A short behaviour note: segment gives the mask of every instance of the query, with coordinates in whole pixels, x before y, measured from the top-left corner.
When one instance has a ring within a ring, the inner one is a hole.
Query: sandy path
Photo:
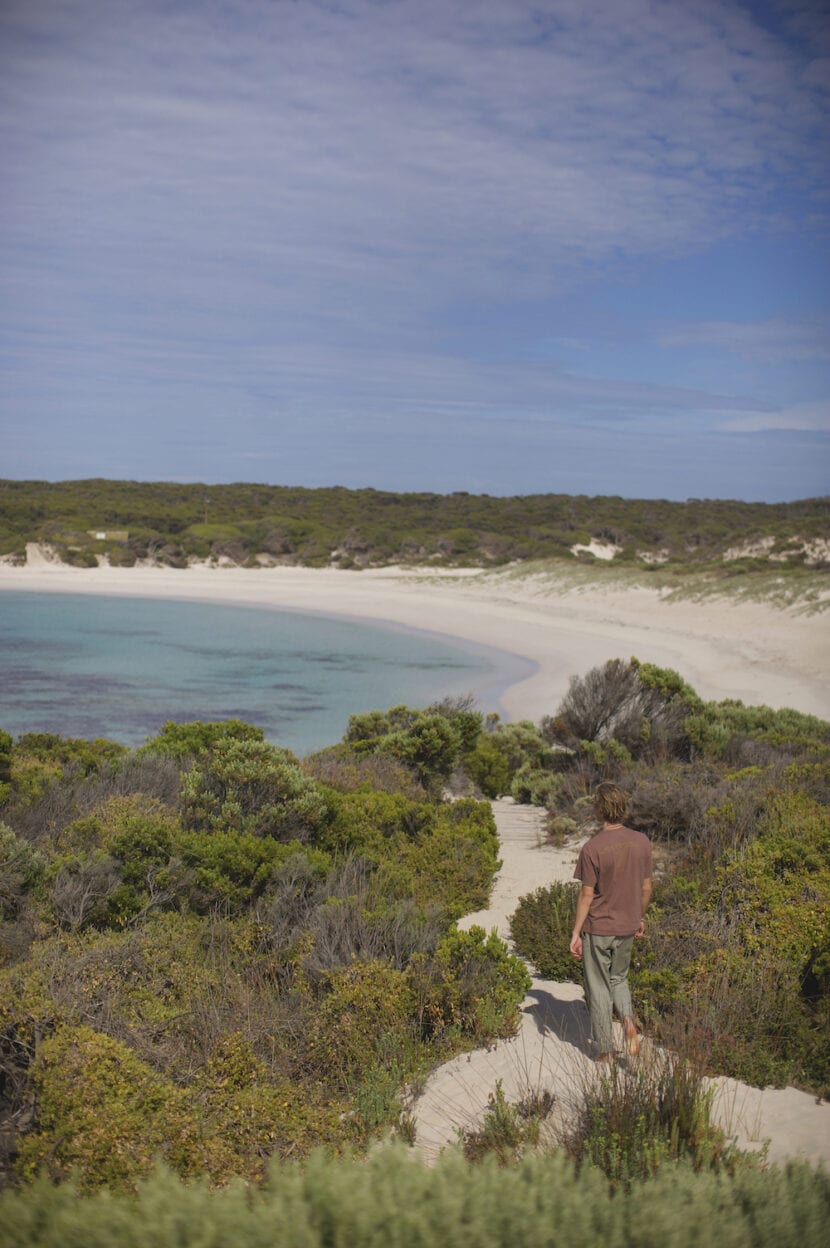
[[[581,988],[536,977],[523,1004],[519,1029],[515,1037],[452,1059],[434,1071],[412,1110],[416,1125],[415,1147],[428,1159],[434,1159],[443,1148],[456,1142],[459,1131],[481,1123],[490,1093],[500,1078],[508,1101],[518,1101],[530,1091],[550,1090],[555,1094],[554,1122],[566,1115],[587,1081],[597,1077],[588,1042],[588,1019]],[[730,1079],[714,1080],[717,1090],[715,1117],[742,1148],[759,1148],[767,1139],[769,1161],[779,1162],[798,1156],[830,1166],[830,1105],[792,1088],[757,1090]],[[561,849],[542,844],[543,811],[505,799],[492,803],[501,842],[502,868],[495,882],[489,909],[466,916],[458,925],[467,928],[476,923],[488,931],[495,927],[503,938],[509,940],[507,921],[521,896],[555,880],[571,880],[579,847],[576,843]]]

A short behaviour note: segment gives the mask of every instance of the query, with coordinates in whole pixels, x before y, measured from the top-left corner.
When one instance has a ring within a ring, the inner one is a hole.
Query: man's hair
[[[594,808],[598,817],[602,818],[604,822],[611,823],[621,822],[625,814],[628,798],[627,794],[616,785],[607,781],[599,784],[594,794]]]

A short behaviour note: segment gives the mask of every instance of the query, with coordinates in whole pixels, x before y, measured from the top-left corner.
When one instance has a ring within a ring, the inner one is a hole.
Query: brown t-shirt
[[[593,935],[630,935],[637,931],[642,918],[642,884],[652,875],[652,855],[650,842],[644,834],[622,826],[598,832],[584,845],[579,855],[573,877],[594,888],[594,895],[583,931]]]

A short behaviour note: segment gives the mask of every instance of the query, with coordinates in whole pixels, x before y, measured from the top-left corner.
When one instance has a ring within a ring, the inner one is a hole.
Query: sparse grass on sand
[[[561,595],[599,590],[620,591],[636,589],[656,591],[663,602],[716,600],[736,603],[762,603],[801,614],[816,614],[830,609],[830,576],[827,569],[781,564],[766,567],[748,566],[741,561],[696,566],[664,564],[642,565],[597,561],[557,560],[530,561],[475,573],[442,573],[441,583],[499,587],[514,584],[532,588],[538,596]],[[431,582],[435,577],[427,575],[419,579]]]

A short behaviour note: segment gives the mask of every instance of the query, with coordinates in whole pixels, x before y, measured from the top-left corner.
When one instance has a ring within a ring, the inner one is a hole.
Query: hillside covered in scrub
[[[27,1186],[43,1169],[54,1180],[130,1191],[160,1157],[179,1177],[262,1179],[272,1158],[299,1159],[316,1148],[359,1153],[385,1128],[411,1140],[410,1091],[437,1062],[512,1031],[529,981],[526,968],[493,933],[458,931],[456,919],[485,906],[499,859],[490,797],[506,793],[546,808],[552,838],[591,831],[591,793],[600,779],[613,778],[632,794],[630,820],[654,840],[661,869],[634,977],[635,1000],[649,1034],[686,1056],[697,1071],[729,1073],[756,1085],[793,1083],[825,1096],[830,1088],[826,1035],[830,1021],[830,724],[799,713],[702,701],[677,673],[634,661],[614,661],[573,681],[565,701],[538,725],[482,717],[464,700],[355,715],[341,743],[301,761],[243,722],[169,724],[143,747],[130,752],[114,742],[0,734],[0,1162],[4,1183]],[[654,1120],[652,1149],[634,1132],[632,1150],[600,1133],[593,1113],[582,1137],[560,1141],[563,1152],[620,1178],[651,1173],[661,1158],[712,1164],[724,1154],[690,1121]],[[574,890],[560,884],[522,899],[512,923],[518,948],[546,976],[571,979],[576,968],[567,951]]]
[[[349,567],[430,562],[452,566],[490,566],[529,559],[610,557],[648,567],[728,562],[820,565],[827,562],[830,539],[830,497],[775,504],[711,500],[668,501],[561,495],[502,497],[469,494],[397,493],[339,488],[310,489],[256,484],[216,485],[124,482],[99,480],[57,482],[0,480],[0,555],[23,560],[27,543],[46,545],[64,562],[91,567],[103,557],[123,567],[142,560],[182,568],[195,559],[251,566],[279,563]]]

